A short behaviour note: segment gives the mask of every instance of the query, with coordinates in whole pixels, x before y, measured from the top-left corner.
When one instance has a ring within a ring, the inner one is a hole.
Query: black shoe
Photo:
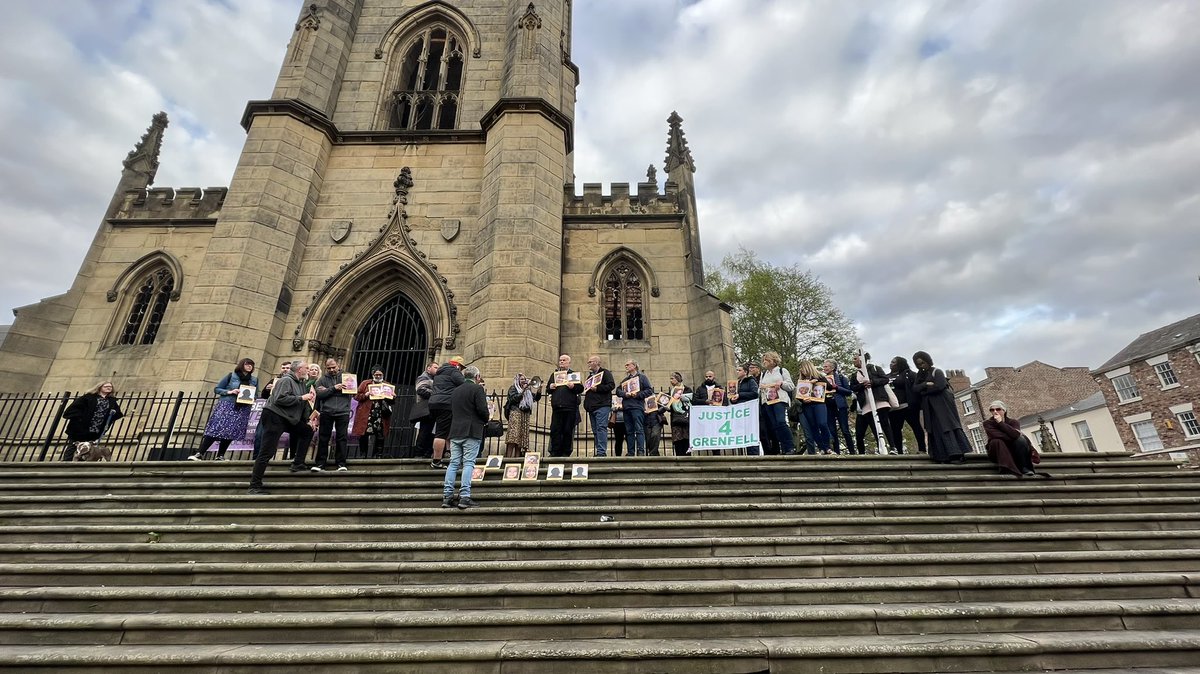
[[[1023,471],[1022,476],[1027,477],[1033,476],[1036,475],[1035,471],[1031,470],[1027,470]]]
[[[950,464],[958,465],[962,465],[966,463],[965,458],[961,455],[959,455],[949,460]]]
[[[310,470],[308,466],[303,464],[292,464],[288,470],[293,473],[306,472]]]
[[[433,460],[435,461],[431,461],[430,466],[431,469],[439,469],[444,470],[447,466],[439,461]]]
[[[457,497],[447,497],[442,499],[441,508],[452,508],[456,507],[457,503]]]
[[[247,494],[252,495],[268,495],[271,493],[261,485],[253,485],[248,488]]]
[[[463,497],[458,500],[457,507],[460,509],[466,509],[473,508],[479,505],[469,497]]]

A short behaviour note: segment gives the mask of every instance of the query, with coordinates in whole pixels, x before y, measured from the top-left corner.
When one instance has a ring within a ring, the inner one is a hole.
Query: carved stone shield
[[[332,239],[335,243],[340,243],[346,239],[352,228],[352,221],[344,220],[340,221],[335,221],[332,226],[330,234]]]
[[[448,242],[452,241],[459,233],[461,224],[460,220],[455,219],[451,220],[442,220],[441,233],[444,240]]]

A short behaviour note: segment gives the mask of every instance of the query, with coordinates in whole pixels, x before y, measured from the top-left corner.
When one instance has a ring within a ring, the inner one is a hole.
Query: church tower
[[[403,392],[428,362],[460,355],[478,365],[494,386],[521,372],[546,376],[563,352],[582,364],[594,353],[618,370],[626,358],[635,357],[657,382],[676,369],[696,376],[708,368],[731,372],[729,309],[704,290],[692,159],[677,114],[669,118],[666,178],[661,184],[653,167],[635,190],[616,182],[606,197],[598,184],[585,184],[577,197],[573,180],[574,109],[578,72],[571,60],[571,0],[317,0],[302,3],[271,97],[248,102],[242,119],[246,141],[228,188],[152,188],[160,144],[170,142],[165,115],[157,116],[126,162],[110,207],[70,292],[21,309],[0,358],[0,390],[80,390],[108,378],[124,391],[204,391],[246,356],[271,373],[281,360],[340,358],[348,371],[365,374],[377,364]]]

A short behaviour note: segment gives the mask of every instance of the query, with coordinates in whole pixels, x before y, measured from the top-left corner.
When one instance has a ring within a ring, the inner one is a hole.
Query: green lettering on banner
[[[732,433],[731,421],[727,421],[718,429],[718,433],[724,435],[728,435]]]

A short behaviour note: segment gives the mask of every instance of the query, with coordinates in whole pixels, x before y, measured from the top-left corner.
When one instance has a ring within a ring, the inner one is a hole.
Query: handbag
[[[884,386],[888,401],[892,409],[898,408],[900,404],[894,390],[890,384],[885,384]]]
[[[1030,459],[1031,463],[1036,465],[1041,463],[1041,459],[1040,453],[1036,447],[1032,447],[1032,442],[1031,444]]]
[[[502,437],[505,433],[504,425],[499,420],[488,420],[484,427],[484,437]]]

